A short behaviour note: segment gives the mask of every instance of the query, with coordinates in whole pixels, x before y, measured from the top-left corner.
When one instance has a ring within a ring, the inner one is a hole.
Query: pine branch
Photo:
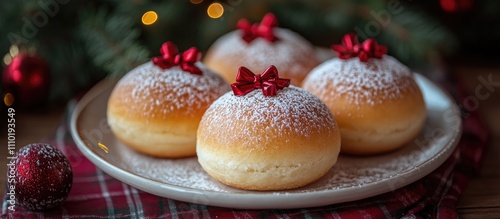
[[[134,27],[134,21],[129,17],[118,14],[114,14],[108,15],[106,9],[101,9],[96,12],[83,15],[81,18],[81,23],[78,33],[85,43],[88,52],[96,66],[102,66],[111,76],[121,76],[135,67],[147,61],[149,55],[147,49],[138,42],[140,31]]]
[[[85,90],[106,76],[106,72],[94,65],[86,53],[86,49],[84,43],[76,40],[77,41],[62,42],[52,45],[39,45],[38,48],[39,54],[43,57],[47,57],[46,60],[50,67],[52,78],[51,91],[49,97],[51,101],[67,100],[73,97],[74,94],[82,90]]]

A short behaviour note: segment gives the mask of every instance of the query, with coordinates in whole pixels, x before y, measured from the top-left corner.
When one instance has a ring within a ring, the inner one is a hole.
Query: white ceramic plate
[[[116,82],[107,80],[98,84],[82,98],[75,110],[71,120],[71,131],[75,142],[84,155],[97,166],[105,172],[123,182],[144,191],[160,196],[188,202],[222,207],[256,209],[314,207],[362,199],[391,191],[409,184],[427,175],[443,163],[450,155],[458,142],[461,132],[461,120],[458,108],[448,95],[422,75],[416,74],[415,77],[424,94],[428,115],[424,130],[414,141],[401,149],[391,153],[377,156],[367,156],[361,157],[341,155],[336,165],[321,179],[307,186],[291,190],[268,192],[259,192],[234,189],[219,183],[206,174],[198,163],[196,158],[178,159],[157,159],[139,154],[127,148],[114,137],[106,123],[106,108],[109,95]],[[104,144],[109,151],[105,151],[98,143]]]

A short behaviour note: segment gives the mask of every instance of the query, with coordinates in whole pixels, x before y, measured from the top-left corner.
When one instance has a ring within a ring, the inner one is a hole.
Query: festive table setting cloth
[[[261,218],[378,218],[458,218],[456,207],[459,199],[470,179],[479,173],[482,161],[489,142],[489,135],[477,111],[464,113],[462,117],[463,123],[463,131],[462,136],[455,150],[447,160],[440,167],[421,179],[399,189],[383,194],[361,200],[312,208],[294,209],[274,209],[270,210],[252,209],[233,209],[183,202],[150,194],[134,188],[106,174],[84,157],[77,147],[72,139],[69,128],[69,121],[77,100],[68,102],[66,113],[54,134],[46,142],[58,148],[70,161],[73,172],[73,184],[70,194],[61,206],[47,211],[31,211],[17,204],[14,212],[8,209],[6,190],[4,192],[2,207],[2,218]],[[455,98],[458,103],[462,103],[467,94],[460,85],[448,81],[444,86]]]

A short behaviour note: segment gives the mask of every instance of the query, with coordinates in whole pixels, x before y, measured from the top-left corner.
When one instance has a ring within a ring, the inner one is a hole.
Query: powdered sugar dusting
[[[144,115],[150,115],[154,118],[159,117],[161,118],[166,116],[171,112],[180,110],[188,116],[194,110],[198,110],[202,106],[207,106],[216,99],[230,89],[229,85],[219,76],[206,68],[206,67],[199,62],[195,64],[203,71],[203,75],[196,75],[183,71],[180,67],[176,66],[164,70],[156,66],[150,61],[134,69],[121,79],[117,86],[132,87],[130,95],[122,101],[134,111],[144,113]],[[164,106],[159,116],[153,113],[153,108],[158,106]],[[159,97],[154,99],[151,96]]]
[[[301,78],[305,77],[310,70],[303,65],[296,63],[314,59],[309,55],[314,54],[313,47],[309,42],[296,33],[287,29],[279,28],[274,28],[274,31],[279,40],[273,43],[261,38],[255,38],[252,42],[248,43],[241,39],[241,34],[240,30],[233,31],[221,37],[214,43],[213,48],[218,48],[213,51],[212,55],[215,60],[224,60],[231,56],[231,62],[235,62],[240,66],[245,66],[254,71],[263,71],[271,65],[275,65],[279,69],[287,69],[285,77],[294,78],[298,77]],[[241,59],[236,59],[238,57]]]
[[[370,59],[366,62],[362,62],[355,58],[345,60],[334,58],[327,61],[313,69],[304,82],[304,88],[318,95],[325,101],[330,101],[336,99],[341,95],[350,98],[351,102],[356,105],[365,104],[375,105],[383,103],[384,100],[397,99],[402,97],[402,92],[410,91],[416,88],[415,84],[408,82],[414,80],[410,69],[402,64],[393,57],[387,55],[380,59]]]
[[[120,156],[127,162],[122,162],[123,168],[128,169],[137,174],[143,176],[152,176],[157,180],[181,187],[187,187],[185,186],[193,187],[198,189],[225,192],[233,191],[235,190],[219,183],[207,174],[199,164],[196,158],[170,159],[164,159],[152,157],[138,153],[129,148],[116,140],[116,144],[119,148],[117,150],[120,154]]]
[[[378,182],[396,177],[400,174],[410,171],[418,171],[419,166],[447,150],[451,150],[454,148],[446,146],[454,135],[451,131],[441,135],[435,135],[435,128],[446,130],[447,125],[442,119],[445,112],[433,111],[422,132],[415,141],[397,151],[375,156],[351,156],[340,154],[336,165],[321,179],[307,186],[290,190],[263,193],[261,194],[283,195],[343,189],[348,188],[359,188],[365,185]],[[235,194],[254,194],[254,192],[235,189],[218,182],[207,174],[199,164],[197,158],[175,159],[158,159],[135,152],[116,140],[112,145],[117,153],[115,157],[120,159],[121,167],[135,174],[171,185],[199,190]],[[399,181],[392,182],[388,187],[396,187],[409,182],[404,178],[400,178]]]
[[[277,96],[264,96],[261,89],[257,89],[243,96],[235,96],[232,92],[228,92],[212,104],[205,113],[199,126],[207,128],[199,131],[220,141],[229,141],[233,142],[242,138],[246,139],[244,142],[249,144],[243,146],[252,146],[262,138],[284,138],[296,135],[307,137],[319,133],[330,132],[337,128],[333,120],[333,117],[326,105],[313,95],[300,88],[291,85],[291,86],[278,91]],[[272,132],[274,136],[264,135],[257,135],[261,129],[268,133],[273,130],[280,130],[277,132]],[[239,130],[240,135],[235,135],[229,134],[225,131]]]

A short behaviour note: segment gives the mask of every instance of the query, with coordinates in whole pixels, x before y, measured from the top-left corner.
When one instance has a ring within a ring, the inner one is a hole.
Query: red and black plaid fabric
[[[357,201],[313,208],[295,209],[254,210],[250,209],[246,210],[215,207],[188,203],[160,197],[140,191],[111,177],[97,168],[80,153],[70,136],[67,123],[69,119],[68,115],[58,128],[54,137],[48,142],[58,147],[69,159],[72,165],[74,177],[73,186],[68,198],[61,207],[45,212],[35,212],[16,206],[15,211],[9,211],[5,194],[2,209],[2,218],[151,218],[302,218],[449,218],[457,218],[456,205],[470,178],[477,174],[487,145],[489,141],[488,131],[481,122],[477,112],[472,112],[463,117],[464,128],[462,137],[456,149],[443,165],[427,176],[409,185],[394,191],[373,197]],[[463,97],[457,100],[463,100],[464,95],[455,95]],[[73,103],[68,108],[72,109]]]

